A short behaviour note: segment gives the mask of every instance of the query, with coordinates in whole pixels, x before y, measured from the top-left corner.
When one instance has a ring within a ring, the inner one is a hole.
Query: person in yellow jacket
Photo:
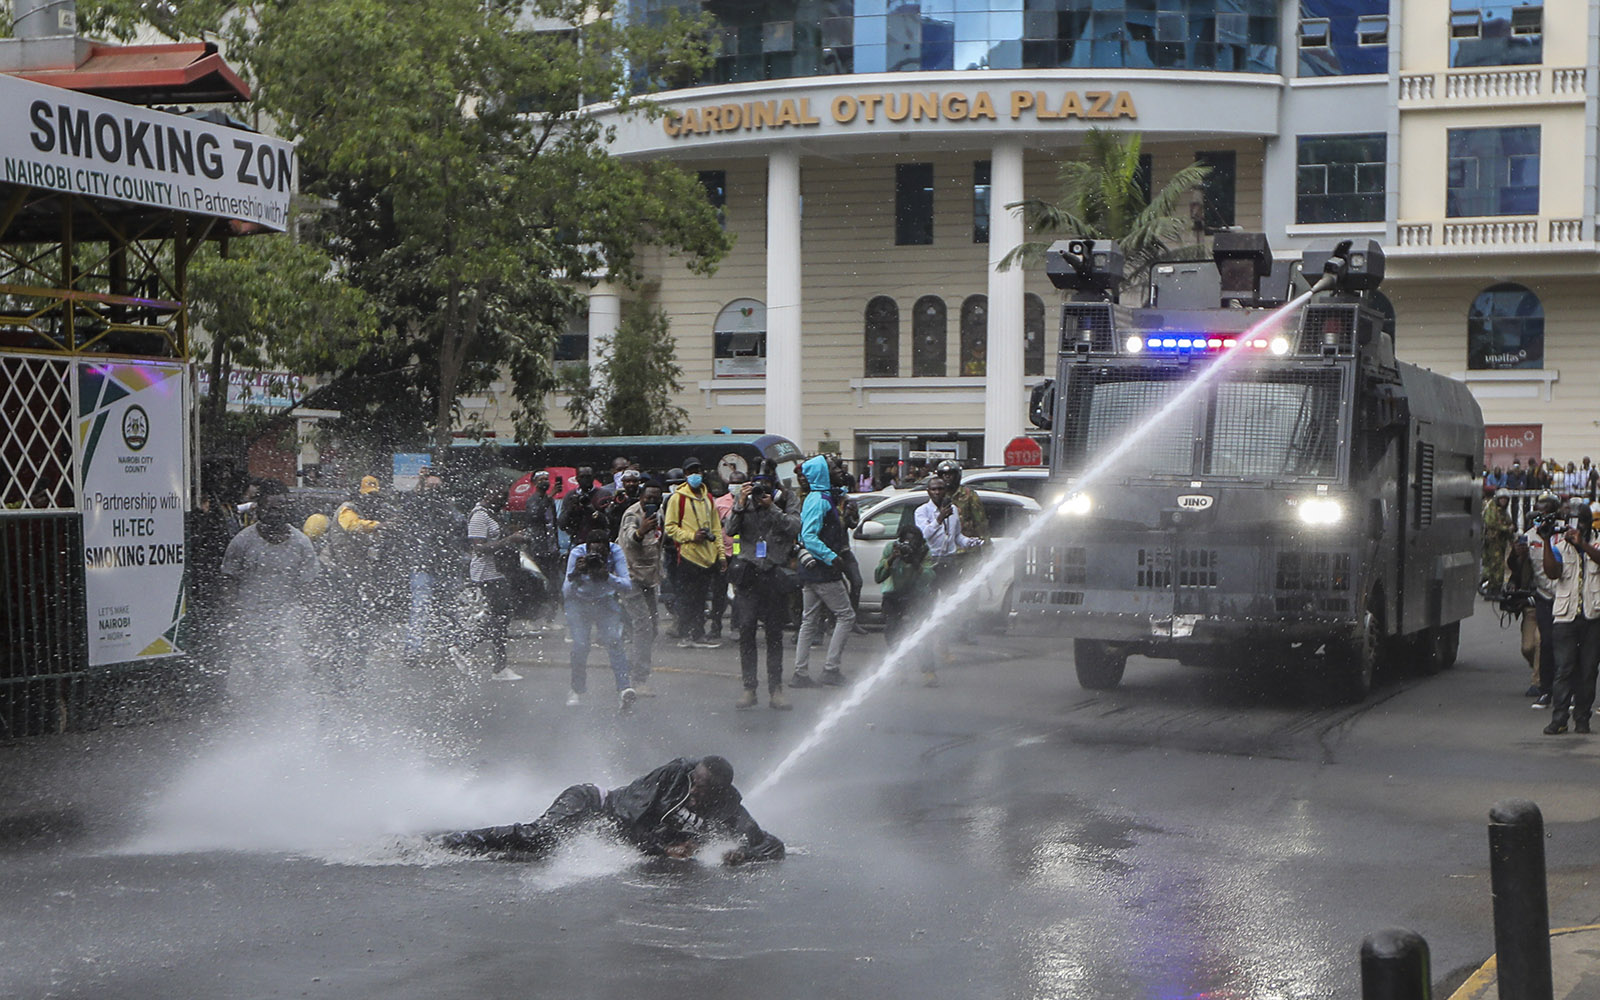
[[[705,484],[700,459],[690,456],[682,465],[687,480],[671,492],[664,505],[664,530],[677,547],[675,611],[678,622],[681,647],[718,648],[721,642],[707,639],[705,633],[706,603],[710,586],[726,566],[722,526],[710,490]]]

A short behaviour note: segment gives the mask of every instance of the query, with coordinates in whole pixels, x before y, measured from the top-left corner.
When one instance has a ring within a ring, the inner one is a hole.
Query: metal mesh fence
[[[63,359],[0,353],[0,476],[0,511],[68,511],[76,509],[72,438],[71,362]]]
[[[0,738],[58,729],[86,661],[81,517],[73,513],[0,517]]]

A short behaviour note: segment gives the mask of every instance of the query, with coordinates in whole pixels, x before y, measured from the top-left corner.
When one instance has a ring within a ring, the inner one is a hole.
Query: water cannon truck
[[[1020,555],[1014,605],[1019,629],[1073,638],[1077,681],[1095,691],[1118,686],[1131,654],[1287,676],[1332,702],[1360,701],[1387,663],[1433,672],[1455,663],[1462,620],[1472,613],[1477,593],[1481,542],[1479,505],[1483,428],[1481,410],[1463,383],[1397,360],[1378,297],[1385,257],[1374,240],[1349,240],[1276,261],[1262,233],[1218,233],[1211,260],[1155,264],[1143,307],[1119,302],[1126,261],[1113,242],[1088,239],[1060,240],[1048,251],[1047,274],[1063,291],[1057,376],[1035,390],[1029,415],[1050,433],[1049,460],[1058,501],[1045,507],[1050,523]],[[1102,468],[1134,431],[1136,444]]]

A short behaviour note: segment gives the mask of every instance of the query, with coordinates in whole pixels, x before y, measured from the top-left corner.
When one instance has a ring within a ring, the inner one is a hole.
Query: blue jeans
[[[586,671],[591,639],[591,628],[596,631],[599,642],[606,647],[618,692],[630,687],[630,670],[624,646],[620,609],[614,597],[598,602],[570,596],[566,602],[565,609],[572,644],[571,657],[571,689],[581,694],[586,691]]]
[[[448,580],[425,571],[417,570],[410,574],[410,611],[404,653],[415,656],[421,653],[428,634],[430,613],[443,619],[451,632],[455,631],[455,622],[447,610],[447,599],[453,595],[454,588]]]

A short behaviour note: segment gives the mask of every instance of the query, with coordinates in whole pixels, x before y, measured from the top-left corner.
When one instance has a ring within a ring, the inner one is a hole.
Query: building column
[[[1023,390],[1024,354],[1024,271],[1019,265],[1003,271],[998,268],[998,261],[1025,238],[1021,214],[1004,206],[1023,199],[1023,147],[1019,138],[1002,138],[992,148],[987,296],[988,300],[984,424],[984,463],[991,466],[1004,464],[1004,447],[1011,439],[1025,432],[1026,399]]]
[[[613,342],[620,323],[621,299],[614,287],[607,283],[603,282],[592,288],[587,298],[588,306],[587,328],[588,332],[588,361],[591,384],[603,388],[599,365],[600,361]]]
[[[791,148],[773,152],[768,159],[766,278],[766,303],[767,335],[765,389],[765,428],[768,433],[786,436],[806,451],[802,422],[802,376],[801,221],[799,152]]]

